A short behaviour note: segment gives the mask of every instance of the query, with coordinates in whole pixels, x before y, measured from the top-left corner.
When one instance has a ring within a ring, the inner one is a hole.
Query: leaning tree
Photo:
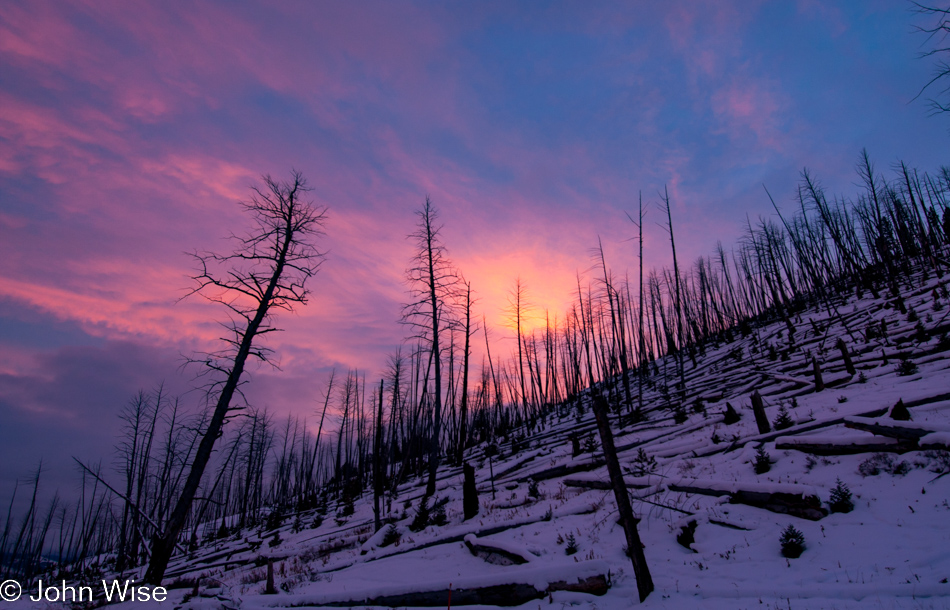
[[[204,366],[210,381],[206,386],[209,404],[214,404],[213,412],[194,456],[188,476],[171,514],[160,531],[152,537],[150,562],[144,580],[159,585],[186,521],[214,447],[229,416],[235,409],[232,403],[240,388],[247,361],[252,358],[269,363],[272,350],[260,344],[260,338],[277,330],[274,317],[279,310],[289,311],[307,302],[309,291],[305,284],[317,271],[325,255],[314,244],[315,238],[323,235],[327,209],[309,201],[306,194],[311,190],[300,172],[292,171],[290,180],[283,183],[265,175],[263,187],[254,187],[250,200],[240,204],[253,220],[253,227],[245,236],[231,236],[235,247],[230,253],[194,252],[198,270],[193,277],[195,285],[188,295],[198,295],[225,308],[230,320],[222,324],[226,330],[221,349],[196,359]]]

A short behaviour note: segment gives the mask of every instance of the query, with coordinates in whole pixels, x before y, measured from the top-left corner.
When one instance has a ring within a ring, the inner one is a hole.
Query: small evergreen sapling
[[[835,486],[831,491],[829,504],[832,512],[843,513],[847,513],[852,511],[854,506],[850,489],[838,478]]]
[[[781,547],[783,556],[789,558],[799,558],[805,548],[805,539],[803,533],[790,524],[782,533],[780,540]]]
[[[440,500],[436,500],[432,508],[429,524],[437,526],[445,526],[448,522],[446,511],[446,505],[449,498],[447,497]]]
[[[398,545],[401,539],[401,534],[398,528],[394,523],[391,523],[386,526],[386,529],[379,547],[385,547],[391,545]]]
[[[639,448],[636,456],[633,461],[632,467],[632,471],[635,475],[640,476],[655,473],[658,466],[655,458],[647,454],[643,448]]]
[[[781,430],[789,428],[793,426],[794,422],[791,418],[785,405],[782,405],[779,410],[776,418],[773,423],[773,427],[777,430]]]
[[[897,367],[897,376],[910,376],[916,374],[918,371],[918,366],[913,361],[908,358],[904,357],[900,361]]]
[[[568,555],[572,555],[576,553],[578,549],[577,542],[575,537],[573,533],[569,533],[566,539],[567,545],[565,548],[565,553]]]
[[[589,436],[585,438],[584,445],[584,451],[589,453],[593,456],[597,448],[597,444],[595,439],[593,435],[589,435]]]
[[[417,512],[412,522],[409,526],[409,529],[414,532],[419,532],[429,525],[430,517],[429,497],[423,497],[420,502]]]
[[[761,445],[756,451],[755,460],[753,464],[755,473],[758,474],[763,474],[769,472],[771,465],[771,457]]]

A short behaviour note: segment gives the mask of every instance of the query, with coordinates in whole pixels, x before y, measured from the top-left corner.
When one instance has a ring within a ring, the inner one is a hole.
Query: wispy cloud
[[[0,322],[69,327],[35,342],[27,367],[13,356],[27,339],[0,337],[0,404],[19,413],[53,414],[66,390],[84,396],[75,409],[101,415],[183,352],[211,348],[220,334],[220,312],[197,299],[177,300],[189,287],[189,251],[227,249],[226,237],[248,223],[236,204],[264,172],[280,178],[293,166],[310,178],[315,201],[329,207],[326,263],[314,281],[311,305],[279,320],[286,332],[271,337],[283,370],[255,370],[254,398],[284,413],[306,403],[329,367],[358,367],[375,375],[406,332],[399,324],[415,211],[428,194],[442,213],[449,252],[480,298],[477,308],[501,340],[508,292],[520,275],[537,310],[562,315],[581,275],[592,266],[590,250],[602,238],[609,264],[619,272],[636,266],[635,229],[626,218],[641,191],[647,205],[646,264],[663,264],[670,258],[655,203],[664,187],[669,188],[683,261],[709,252],[718,237],[729,243],[746,214],[769,213],[760,189],[767,180],[777,196],[791,192],[799,168],[807,164],[827,170],[829,185],[850,184],[854,153],[865,145],[888,159],[909,150],[914,163],[945,163],[942,134],[889,89],[868,107],[868,78],[900,84],[928,67],[881,62],[912,49],[898,9],[734,2],[523,6],[518,4],[438,5],[427,3],[168,3],[8,1],[0,5],[0,192]],[[63,372],[87,357],[98,364],[74,375]]]

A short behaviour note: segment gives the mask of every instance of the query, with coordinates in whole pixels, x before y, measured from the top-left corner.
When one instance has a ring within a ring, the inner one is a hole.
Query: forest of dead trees
[[[950,167],[928,174],[899,163],[881,173],[863,151],[857,165],[860,190],[849,197],[827,194],[814,174],[803,171],[792,205],[772,201],[774,216],[746,221],[742,238],[730,248],[717,244],[712,254],[688,263],[677,259],[673,216],[668,195],[660,193],[659,208],[671,249],[671,266],[644,271],[642,257],[644,204],[629,214],[640,248],[640,268],[618,274],[596,244],[592,272],[577,278],[573,303],[567,312],[543,312],[544,327],[525,332],[523,322],[530,307],[530,288],[513,279],[508,315],[518,346],[505,352],[492,343],[485,317],[474,312],[477,290],[451,262],[435,208],[428,200],[419,212],[413,237],[417,254],[408,264],[408,295],[403,318],[409,339],[389,356],[383,375],[360,370],[336,371],[320,382],[320,401],[281,421],[253,404],[229,413],[174,542],[174,552],[186,553],[201,542],[336,501],[343,511],[361,494],[375,494],[378,517],[388,511],[398,485],[413,477],[427,477],[431,494],[439,462],[460,465],[465,449],[479,443],[518,442],[550,412],[585,408],[584,390],[596,386],[622,426],[643,418],[643,384],[658,388],[672,414],[682,410],[684,360],[697,358],[709,344],[727,342],[762,322],[780,320],[793,331],[797,313],[807,307],[834,308],[831,297],[848,291],[884,296],[903,309],[900,283],[912,264],[942,275],[950,266],[942,251],[950,242]],[[42,466],[15,490],[0,530],[0,577],[29,578],[55,567],[76,575],[107,569],[124,570],[149,562],[154,537],[167,529],[213,416],[210,410],[189,408],[159,387],[136,394],[119,412],[123,428],[111,464],[77,464],[81,494],[73,501],[56,497],[41,506]],[[485,350],[480,362],[470,361],[476,340]],[[26,511],[13,511],[26,495]]]

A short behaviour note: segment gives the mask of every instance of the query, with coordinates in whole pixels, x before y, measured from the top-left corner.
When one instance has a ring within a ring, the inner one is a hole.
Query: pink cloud
[[[706,1],[673,6],[665,14],[663,20],[674,48],[690,70],[692,78],[720,76],[730,61],[741,53],[743,38],[740,33],[751,21],[760,3]]]
[[[782,135],[782,114],[788,104],[779,92],[776,84],[768,80],[735,77],[727,84],[717,90],[711,97],[712,110],[720,121],[724,132],[731,138],[742,138],[744,132],[751,132],[755,137],[758,145],[774,151],[780,150],[784,143]]]

